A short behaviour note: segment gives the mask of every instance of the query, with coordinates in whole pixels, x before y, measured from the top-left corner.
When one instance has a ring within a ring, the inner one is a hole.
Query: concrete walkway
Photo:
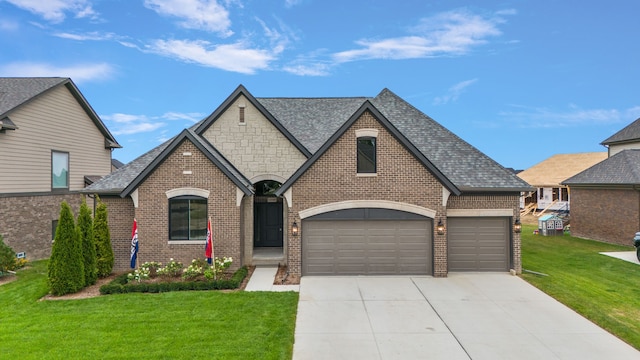
[[[634,263],[640,265],[640,261],[638,260],[636,251],[627,251],[623,252],[600,252],[600,254],[620,259],[629,262]]]
[[[295,331],[294,360],[319,359],[553,359],[640,359],[640,353],[633,348],[527,283],[518,277],[494,273],[451,273],[448,278],[418,277],[303,277],[300,286],[300,297]]]
[[[274,285],[275,277],[277,273],[278,267],[261,266],[257,266],[247,284],[244,291],[299,291],[300,285]]]

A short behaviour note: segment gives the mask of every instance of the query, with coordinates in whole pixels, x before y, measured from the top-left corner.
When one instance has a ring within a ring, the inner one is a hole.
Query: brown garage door
[[[449,271],[508,271],[510,250],[509,243],[509,218],[486,217],[488,218],[448,218],[447,222],[448,232],[448,263]]]
[[[409,274],[432,274],[432,246],[431,235],[432,229],[431,220],[421,217],[418,219],[409,220],[387,219],[368,219],[364,220],[344,219],[304,220],[302,228],[302,275],[376,275]]]

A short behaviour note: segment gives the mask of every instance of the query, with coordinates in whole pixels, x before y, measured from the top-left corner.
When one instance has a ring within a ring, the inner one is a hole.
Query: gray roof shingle
[[[68,80],[68,78],[51,77],[51,78],[36,77],[22,78],[2,77],[0,80],[0,119],[10,111],[40,94]]]
[[[618,143],[622,143],[632,141],[636,141],[640,140],[640,118],[639,118],[633,122],[619,131],[602,142],[601,145],[608,145]]]
[[[368,101],[421,153],[452,183],[461,191],[525,191],[531,189],[530,185],[414,107],[387,89],[374,98],[362,97],[332,98],[255,98],[265,110],[312,154],[316,153],[345,123],[357,111]],[[171,139],[85,189],[86,192],[105,192],[116,193],[126,188],[139,174],[145,170],[173,139]],[[236,178],[247,180],[210,144],[203,140],[210,153],[223,157],[221,161]],[[212,121],[209,117],[191,127],[191,131],[205,130],[203,123]],[[240,85],[240,91],[247,91]]]
[[[576,185],[635,185],[640,184],[640,150],[634,149],[624,150],[593,166],[585,170],[562,182],[562,184],[571,186]]]

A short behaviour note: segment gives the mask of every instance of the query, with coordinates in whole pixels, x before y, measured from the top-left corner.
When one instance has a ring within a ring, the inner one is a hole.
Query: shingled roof
[[[640,184],[640,150],[624,150],[562,182],[562,184],[571,186],[608,185],[636,185]]]
[[[105,138],[105,146],[109,148],[121,148],[114,137],[107,128],[80,92],[71,79],[58,77],[0,77],[0,119],[6,119],[12,111],[25,104],[37,98],[41,95],[54,88],[60,86],[65,86],[71,93]],[[12,124],[19,128],[19,124]]]
[[[605,140],[600,145],[608,145],[636,141],[640,140],[640,117],[638,119]]]
[[[329,98],[255,98],[241,85],[209,116],[199,123],[191,127],[194,136],[200,136],[206,129],[229,105],[238,95],[244,95],[251,101],[255,101],[257,106],[272,123],[306,150],[310,159],[333,138],[341,135],[337,132],[346,130],[344,126],[363,106],[375,112],[383,119],[392,132],[396,132],[400,141],[434,174],[455,193],[470,191],[528,191],[533,189],[527,183],[402,99],[386,88],[374,98],[364,97]],[[85,192],[118,192],[130,187],[131,183],[147,168],[172,140],[170,140],[88,187]],[[212,146],[212,151],[218,151]]]

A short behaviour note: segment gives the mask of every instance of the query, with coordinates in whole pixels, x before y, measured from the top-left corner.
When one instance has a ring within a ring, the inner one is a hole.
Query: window
[[[539,199],[542,200],[544,199],[544,188],[539,188]]]
[[[376,137],[358,137],[357,140],[357,173],[361,174],[364,173],[376,173]]]
[[[561,201],[567,202],[569,201],[569,197],[568,188],[561,188]]]
[[[552,201],[555,201],[559,199],[559,192],[560,188],[553,188],[552,191]]]
[[[205,240],[207,231],[207,199],[195,196],[182,196],[169,199],[169,240]]]
[[[69,153],[63,152],[52,151],[51,170],[52,168],[52,189],[65,189],[69,188]]]

